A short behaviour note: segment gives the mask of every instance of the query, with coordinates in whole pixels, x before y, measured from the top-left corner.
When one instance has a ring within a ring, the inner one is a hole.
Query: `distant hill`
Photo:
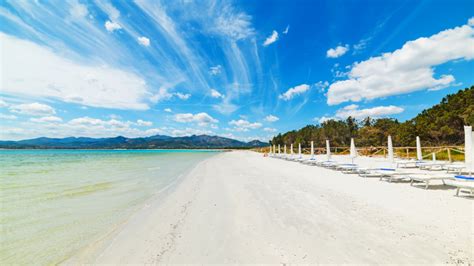
[[[44,137],[18,141],[0,141],[0,148],[9,149],[23,149],[27,148],[36,149],[190,149],[213,148],[249,148],[266,146],[269,144],[256,140],[245,142],[217,136],[201,135],[196,135],[181,137],[174,137],[159,135],[154,136],[141,138],[128,138],[121,136],[110,138],[87,138],[83,137],[53,138],[48,138]]]

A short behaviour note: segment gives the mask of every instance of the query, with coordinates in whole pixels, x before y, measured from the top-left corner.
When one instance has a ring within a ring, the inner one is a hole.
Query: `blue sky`
[[[22,139],[42,136],[55,137],[75,136],[106,137],[121,135],[129,137],[148,136],[158,134],[177,136],[196,134],[220,135],[245,140],[258,139],[267,140],[276,134],[329,119],[344,119],[350,115],[360,119],[367,117],[393,117],[403,121],[436,103],[444,96],[474,84],[474,1],[194,1],[190,0],[176,1],[44,1],[2,1],[0,9],[1,66],[0,139]]]

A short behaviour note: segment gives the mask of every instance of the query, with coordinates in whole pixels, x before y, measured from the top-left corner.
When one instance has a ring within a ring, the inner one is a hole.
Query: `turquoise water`
[[[116,225],[122,222],[144,204],[146,200],[178,182],[178,177],[202,160],[217,153],[212,151],[160,150],[0,150],[0,264],[14,263],[19,264],[54,264],[67,259],[89,244],[107,234]]]

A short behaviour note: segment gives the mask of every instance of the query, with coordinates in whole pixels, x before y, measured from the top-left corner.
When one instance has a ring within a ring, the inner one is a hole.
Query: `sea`
[[[26,264],[45,265],[56,264],[66,261],[92,243],[108,234],[118,225],[125,221],[144,205],[146,201],[168,191],[178,184],[184,175],[199,162],[219,153],[213,150],[0,150],[0,265],[11,264]]]

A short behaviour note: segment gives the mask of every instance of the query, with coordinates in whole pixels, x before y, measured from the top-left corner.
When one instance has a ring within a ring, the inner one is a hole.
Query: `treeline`
[[[391,135],[395,146],[415,146],[416,136],[420,136],[423,146],[458,145],[464,144],[464,125],[474,125],[474,85],[454,94],[446,96],[440,103],[430,108],[423,111],[414,118],[403,122],[389,118],[373,119],[369,117],[359,121],[349,116],[345,121],[339,120],[329,120],[319,125],[309,125],[297,130],[290,131],[283,134],[279,134],[270,141],[271,144],[282,144],[300,143],[304,146],[309,146],[311,141],[315,141],[315,146],[324,147],[326,138],[331,141],[331,146],[349,146],[351,137],[355,137],[356,145],[361,147],[378,146],[386,145],[387,141],[387,136]]]

